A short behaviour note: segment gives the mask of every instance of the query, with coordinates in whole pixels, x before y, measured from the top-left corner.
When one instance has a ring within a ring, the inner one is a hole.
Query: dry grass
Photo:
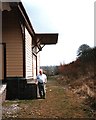
[[[88,106],[82,103],[84,103],[84,99],[79,97],[78,96],[77,94],[71,91],[67,88],[66,87],[59,84],[58,85],[57,78],[58,77],[50,77],[47,86],[47,95],[46,99],[27,100],[23,100],[9,101],[5,101],[3,104],[3,118],[7,118],[11,117],[16,118],[88,118],[92,117],[92,113],[88,107],[86,107]],[[12,111],[14,110],[15,112]]]

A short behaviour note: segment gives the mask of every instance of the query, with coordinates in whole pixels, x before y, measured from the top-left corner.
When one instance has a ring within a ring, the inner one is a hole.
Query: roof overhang
[[[39,40],[39,44],[44,45],[56,44],[58,41],[58,33],[39,33],[34,35],[36,35],[37,40]]]

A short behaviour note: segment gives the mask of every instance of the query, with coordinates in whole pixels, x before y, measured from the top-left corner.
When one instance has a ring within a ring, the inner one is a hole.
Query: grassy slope
[[[64,118],[87,118],[91,117],[91,114],[86,105],[85,107],[83,103],[83,99],[84,98],[80,99],[77,94],[73,93],[68,89],[62,86],[56,81],[54,77],[53,78],[49,78],[47,86],[47,95],[46,99],[28,100],[23,100],[11,101],[7,101],[4,103],[3,104],[3,118],[8,117],[28,118],[59,118],[57,117]],[[14,111],[16,112],[13,112],[14,106],[12,109],[12,105],[17,105],[18,108],[21,108]]]

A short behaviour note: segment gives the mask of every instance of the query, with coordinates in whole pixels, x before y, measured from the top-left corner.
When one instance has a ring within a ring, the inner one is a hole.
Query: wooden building
[[[41,44],[44,45],[49,44],[53,44],[57,43],[58,34],[37,34],[35,33],[30,21],[24,8],[21,2],[17,3],[11,3],[13,2],[7,3],[9,2],[3,2],[2,5],[2,43],[0,43],[0,46],[2,46],[2,78],[18,76],[19,77],[23,77],[29,79],[35,78],[36,74],[38,73],[38,69],[40,65],[39,60],[39,52],[42,49]]]
[[[0,9],[1,12],[2,10],[2,41],[0,41],[0,73],[0,80],[5,81],[9,78],[11,77],[12,78],[18,77],[32,80],[35,79],[39,69],[40,65],[40,52],[45,45],[52,44],[56,44],[58,39],[58,35],[57,33],[53,34],[47,33],[40,33],[42,34],[35,33],[35,32],[31,23],[24,7],[22,3],[20,2],[2,2],[2,6]]]

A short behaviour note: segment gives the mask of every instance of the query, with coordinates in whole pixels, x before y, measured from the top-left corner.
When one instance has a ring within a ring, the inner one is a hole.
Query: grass
[[[63,86],[62,86],[56,81],[56,77],[50,77],[48,78],[47,89],[47,95],[46,99],[27,100],[21,100],[9,101],[5,101],[3,104],[3,118],[9,118],[10,116],[14,118],[87,118],[91,117],[91,114],[89,108],[87,108],[87,106],[85,110],[85,106],[83,103],[83,99],[80,99],[77,94],[72,93],[72,92]],[[18,109],[15,113],[11,111],[15,108],[10,107],[13,105],[17,105]],[[8,112],[9,108],[13,108],[10,110],[10,114],[8,114]]]

